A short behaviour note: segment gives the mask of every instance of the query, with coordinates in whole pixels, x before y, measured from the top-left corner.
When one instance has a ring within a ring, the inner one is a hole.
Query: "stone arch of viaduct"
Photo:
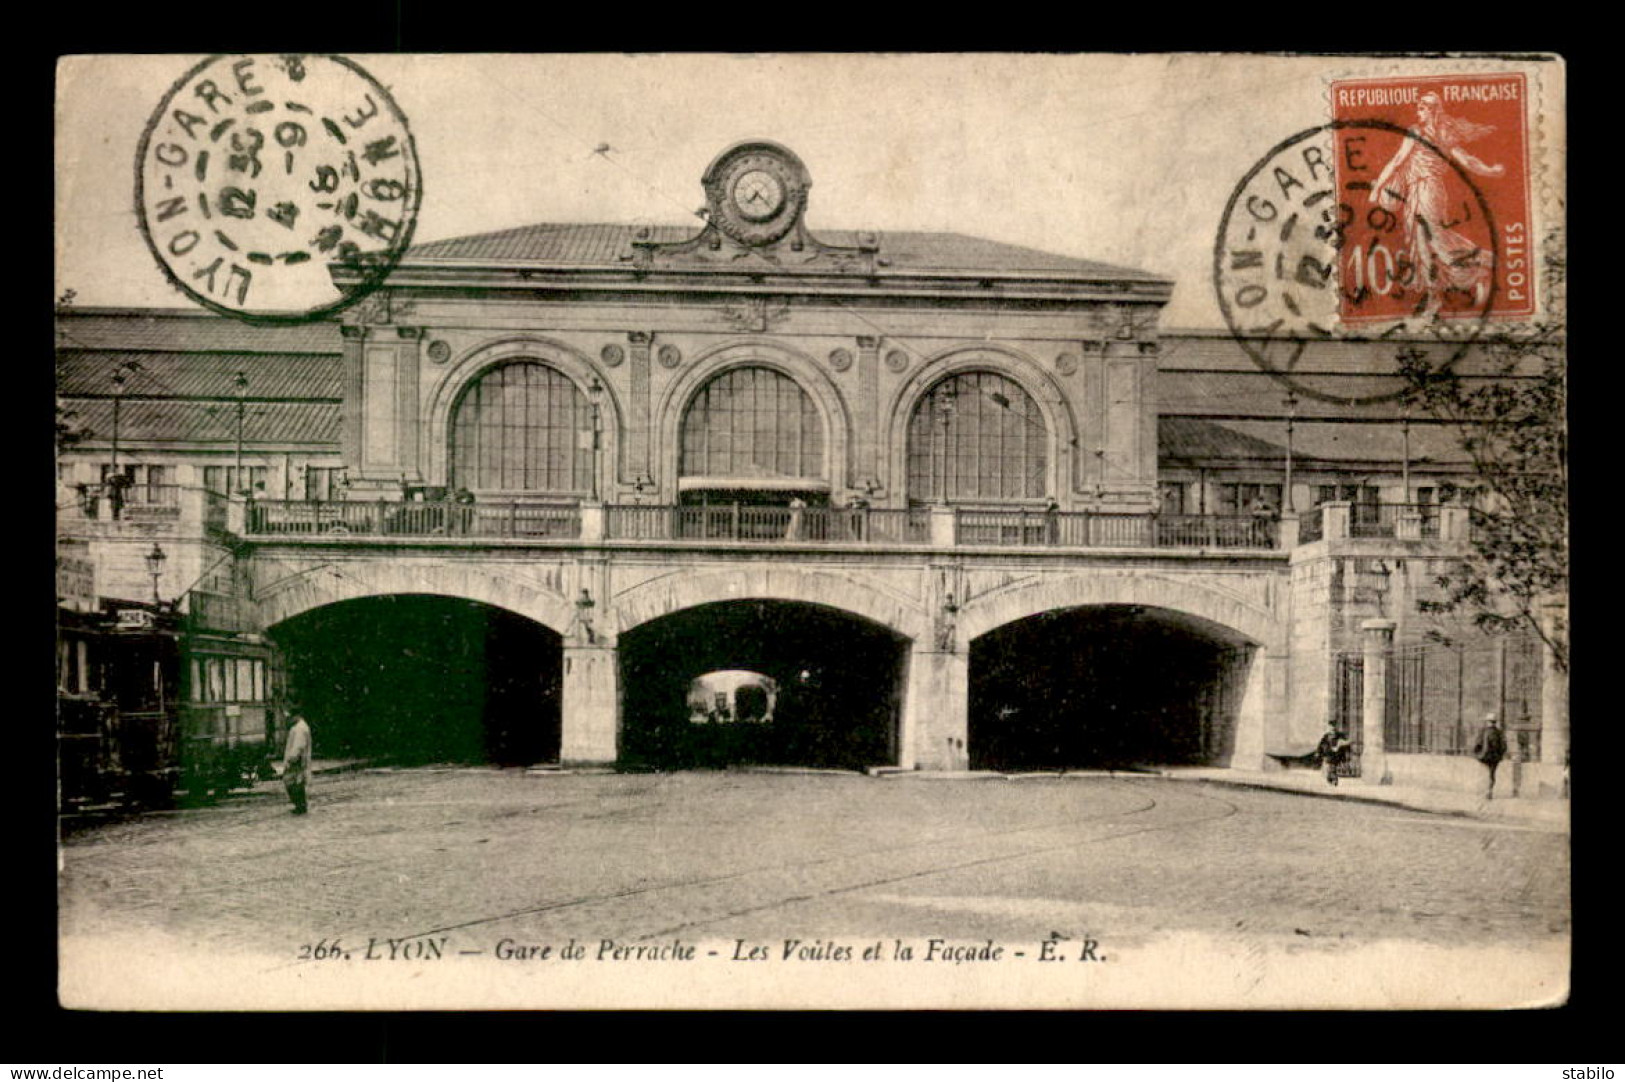
[[[263,626],[270,627],[315,608],[348,600],[395,595],[429,595],[475,601],[514,612],[563,635],[569,629],[574,613],[571,603],[558,592],[470,562],[433,562],[371,558],[356,560],[330,560],[297,569],[264,587],[260,592],[258,610]]]
[[[971,641],[1004,625],[1048,611],[1104,605],[1137,605],[1181,613],[1222,641],[1253,648],[1262,665],[1249,664],[1244,703],[1236,722],[1237,754],[1261,751],[1268,701],[1278,701],[1276,662],[1285,649],[1283,622],[1268,609],[1190,576],[1133,570],[1075,569],[1043,573],[968,600],[959,610],[951,648],[944,648],[933,603],[921,599],[926,577],[918,567],[902,578],[916,588],[902,590],[897,576],[763,563],[729,568],[700,568],[663,575],[619,592],[598,591],[598,634],[590,642],[579,635],[573,587],[543,585],[474,560],[363,559],[329,559],[288,572],[261,588],[257,610],[267,628],[314,608],[348,600],[389,595],[432,595],[476,601],[524,616],[562,635],[566,651],[564,741],[566,757],[578,762],[614,762],[618,755],[620,681],[616,637],[667,615],[712,603],[757,599],[805,603],[838,610],[887,628],[912,644],[900,764],[942,769],[962,769]]]

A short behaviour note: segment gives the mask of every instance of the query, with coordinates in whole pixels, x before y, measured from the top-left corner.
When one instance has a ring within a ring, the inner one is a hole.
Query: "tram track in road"
[[[767,887],[835,867],[884,860],[895,867],[888,874],[860,873],[855,881],[839,882],[815,890],[767,891],[772,895],[752,905],[735,907],[628,938],[639,942],[816,900],[963,870],[1040,857],[1148,832],[1200,825],[1234,816],[1240,809],[1234,802],[1209,794],[1180,790],[1180,798],[1221,805],[1221,812],[1164,823],[1139,826],[1024,848],[1016,852],[990,852],[972,859],[926,861],[905,871],[894,870],[912,852],[929,857],[929,851],[952,846],[956,851],[1025,834],[1074,830],[1082,824],[1137,817],[1154,812],[1165,803],[1142,791],[1157,782],[1109,778],[1109,785],[1138,793],[1140,804],[1087,819],[1072,817],[1004,829],[939,835],[898,845],[736,870],[728,873],[649,884],[588,896],[559,899],[510,911],[439,926],[399,938],[409,940],[492,926],[546,913],[578,912],[666,895],[692,894],[730,888],[755,878],[768,879]]]
[[[1023,851],[958,862],[831,888],[803,895],[791,896],[700,920],[692,921],[639,936],[638,942],[677,934],[703,926],[760,914],[772,910],[879,887],[888,886],[948,873],[1036,857],[1116,840],[1134,835],[1212,822],[1231,817],[1239,812],[1239,806],[1230,801],[1207,794],[1190,794],[1225,806],[1226,810],[1220,814],[1163,825],[1141,826],[1099,837],[1070,841]],[[1153,811],[1159,803],[1152,797],[1144,811]]]

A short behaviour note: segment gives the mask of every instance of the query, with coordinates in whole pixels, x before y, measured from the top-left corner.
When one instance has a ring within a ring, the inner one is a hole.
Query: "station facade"
[[[1472,475],[1450,432],[1406,416],[1376,393],[1393,348],[1352,347],[1327,364],[1347,395],[1302,394],[1259,369],[1227,334],[1160,327],[1174,283],[1150,274],[954,234],[817,231],[807,224],[811,175],[788,148],[760,141],[728,148],[705,172],[706,220],[694,228],[545,224],[415,246],[380,288],[329,322],[261,327],[196,312],[60,310],[57,373],[70,436],[58,460],[59,565],[93,569],[100,599],[153,595],[179,609],[223,612],[231,634],[277,645],[277,696],[361,754],[411,745],[425,756],[653,767],[740,762],[902,770],[1037,769],[1193,764],[1265,768],[1312,746],[1330,719],[1362,737],[1368,772],[1454,778],[1475,709],[1506,713],[1534,777],[1567,755],[1561,680],[1546,657],[1486,643],[1456,660],[1454,725],[1409,724],[1396,650],[1424,642],[1438,619],[1422,613],[1440,569],[1466,550]],[[695,712],[690,688],[708,673],[751,673],[774,690],[772,710]],[[142,562],[153,544],[169,549],[160,572]]]

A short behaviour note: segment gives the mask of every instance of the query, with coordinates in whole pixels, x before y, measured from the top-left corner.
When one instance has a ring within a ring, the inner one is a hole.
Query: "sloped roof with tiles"
[[[633,259],[633,242],[645,230],[643,239],[660,244],[677,244],[696,238],[698,227],[606,224],[541,224],[417,244],[404,257],[401,263],[456,262],[475,264],[535,264],[557,266],[615,268],[626,266]],[[813,236],[828,246],[857,247],[864,236],[878,242],[878,257],[889,272],[912,271],[967,275],[981,273],[1050,276],[1091,280],[1165,282],[1160,276],[1141,271],[955,233],[931,232],[890,232],[864,233],[848,230],[814,230]],[[794,266],[777,268],[794,271]]]

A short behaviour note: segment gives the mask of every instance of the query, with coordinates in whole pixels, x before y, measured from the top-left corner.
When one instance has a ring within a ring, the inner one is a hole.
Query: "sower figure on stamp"
[[[1371,200],[1377,207],[1397,211],[1401,219],[1412,281],[1426,296],[1426,314],[1439,312],[1445,291],[1453,289],[1471,293],[1475,306],[1484,304],[1490,281],[1490,268],[1479,245],[1456,230],[1445,179],[1452,169],[1444,159],[1407,137],[1371,187]],[[1491,132],[1495,129],[1445,114],[1439,94],[1431,92],[1422,95],[1417,106],[1417,133],[1466,171],[1485,177],[1503,176],[1505,165],[1485,163],[1463,149],[1464,145]]]
[[[311,765],[312,737],[310,728],[302,717],[295,716],[288,732],[285,747],[282,777],[284,786],[293,805],[294,814],[304,814],[308,811],[307,800],[307,787]]]
[[[1338,785],[1338,771],[1347,757],[1350,743],[1338,729],[1335,721],[1328,723],[1328,728],[1317,746],[1316,754],[1325,770],[1327,783],[1332,786]]]
[[[1486,715],[1484,725],[1474,742],[1472,755],[1487,767],[1487,785],[1485,795],[1486,800],[1493,799],[1496,772],[1499,764],[1506,755],[1507,745],[1497,714],[1492,712]]]

